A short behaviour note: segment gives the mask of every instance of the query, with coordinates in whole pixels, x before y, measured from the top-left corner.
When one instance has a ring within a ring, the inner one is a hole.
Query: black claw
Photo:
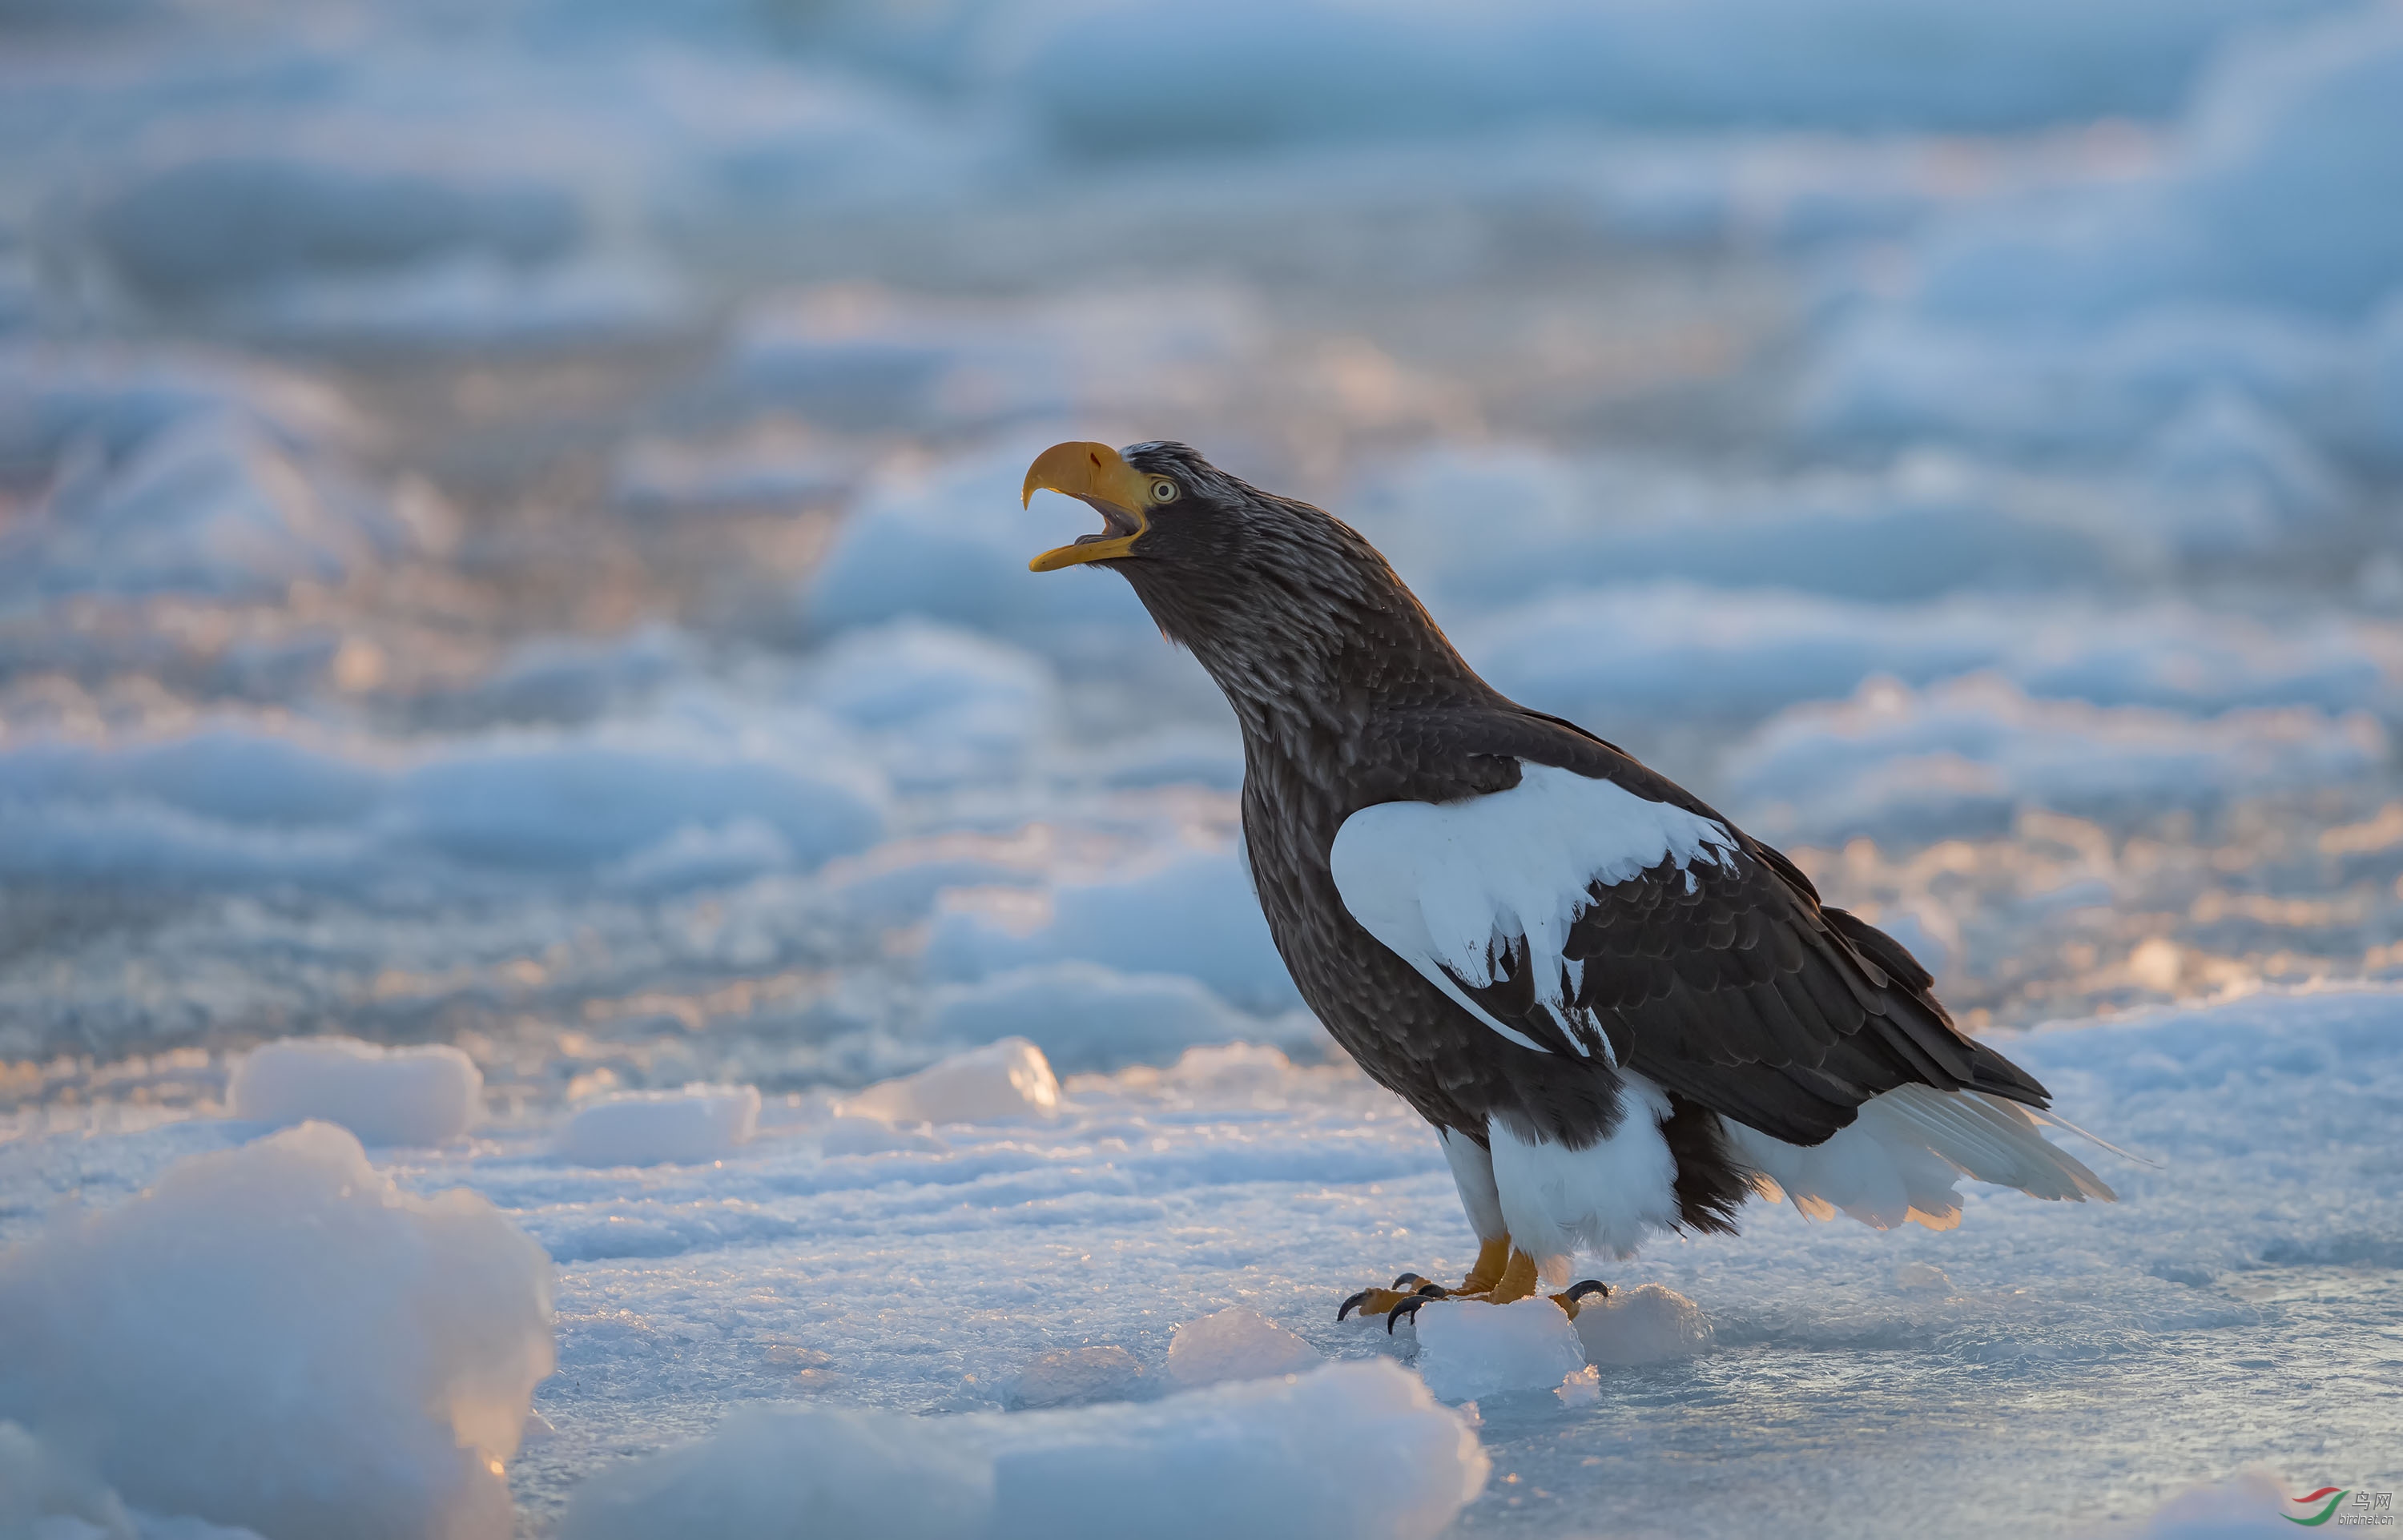
[[[1597,1295],[1607,1299],[1611,1293],[1609,1285],[1600,1281],[1589,1279],[1571,1285],[1562,1297],[1572,1303],[1578,1302],[1589,1296]]]
[[[1363,1305],[1374,1291],[1370,1290],[1362,1290],[1349,1297],[1340,1305],[1338,1318],[1339,1324],[1347,1318],[1350,1312]]]
[[[1428,1284],[1430,1281],[1414,1272],[1405,1272],[1395,1278],[1391,1285],[1393,1290],[1405,1293],[1415,1292],[1422,1287]]]
[[[1389,1335],[1393,1332],[1396,1322],[1406,1314],[1415,1322],[1416,1312],[1426,1301],[1447,1297],[1447,1291],[1432,1283],[1425,1283],[1399,1303],[1386,1316],[1386,1325]]]

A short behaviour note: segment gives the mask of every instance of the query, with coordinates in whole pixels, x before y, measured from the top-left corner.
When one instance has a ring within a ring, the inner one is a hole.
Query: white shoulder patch
[[[1538,1000],[1552,1011],[1582,1052],[1590,1036],[1608,1056],[1608,1042],[1594,1022],[1576,1031],[1568,1001],[1583,970],[1562,955],[1569,931],[1591,902],[1590,887],[1623,883],[1667,860],[1688,875],[1698,861],[1731,867],[1738,841],[1723,824],[1632,793],[1613,782],[1522,761],[1522,781],[1509,790],[1448,804],[1396,802],[1364,808],[1345,820],[1329,853],[1333,880],[1347,909],[1364,928],[1495,1031],[1526,1047],[1541,1046],[1479,1009],[1464,995],[1458,980],[1479,989],[1493,983],[1493,953],[1524,936]]]

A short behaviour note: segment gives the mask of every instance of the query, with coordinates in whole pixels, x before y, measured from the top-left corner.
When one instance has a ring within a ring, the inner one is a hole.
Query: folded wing
[[[1864,1102],[1902,1085],[1979,1091],[2042,1108],[2045,1089],[2000,1055],[1959,1033],[1929,992],[1930,977],[1898,944],[1851,914],[1822,906],[1807,880],[1786,860],[1628,756],[1566,724],[1528,714],[1459,723],[1451,753],[1518,760],[1517,785],[1454,802],[1391,802],[1358,810],[1341,825],[1329,857],[1342,903],[1363,927],[1500,1036],[1530,1050],[1577,1059],[1605,1058],[1772,1139],[1808,1147],[1852,1123]]]

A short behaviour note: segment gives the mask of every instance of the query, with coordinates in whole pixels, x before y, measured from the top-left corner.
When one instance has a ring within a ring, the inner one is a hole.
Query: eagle
[[[1651,1232],[1732,1232],[1749,1197],[1785,1198],[1816,1219],[1840,1212],[1874,1227],[1957,1225],[1962,1175],[2055,1200],[2113,1200],[2111,1188],[2039,1131],[2049,1093],[2028,1072],[1955,1026],[1920,962],[1883,931],[1823,900],[1797,865],[1670,780],[1572,722],[1521,706],[1481,680],[1369,541],[1319,507],[1255,489],[1176,441],[1066,442],[1042,452],[1026,473],[1021,502],[1047,489],[1091,506],[1104,529],[1032,559],[1035,572],[1099,564],[1124,576],[1169,642],[1188,648],[1222,690],[1242,728],[1243,851],[1272,939],[1306,1004],[1364,1071],[1432,1125],[1480,1248],[1474,1267],[1452,1288],[1410,1271],[1340,1303],[1395,1322],[1437,1298],[1511,1302],[1566,1284],[1580,1252],[1624,1260]],[[1590,1278],[1551,1296],[1569,1314],[1608,1285]]]

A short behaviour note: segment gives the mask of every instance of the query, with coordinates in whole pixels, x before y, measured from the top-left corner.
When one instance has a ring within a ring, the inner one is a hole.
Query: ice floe
[[[2392,299],[2402,243],[2394,160],[2371,147],[2394,139],[2403,30],[2390,8],[2372,6],[2342,12],[2287,37],[2229,54],[2201,88],[2171,161],[2138,186],[2100,187],[1964,213],[1922,238],[1910,293],[1897,305],[1870,305],[1845,321],[1816,366],[1811,410],[1821,431],[1840,437],[1931,435],[2029,449],[2104,452],[2126,446],[2213,396],[2241,398],[2321,442],[2393,460],[2397,451],[2375,385],[2393,346]]]
[[[1232,1003],[1266,1010],[1298,1005],[1298,997],[1271,940],[1239,853],[1178,853],[1153,869],[1124,877],[1053,884],[1047,892],[993,894],[992,903],[971,889],[952,894],[938,912],[927,944],[926,966],[937,978],[969,980],[1038,964],[1072,961],[1099,963],[1125,973],[1181,974],[1195,978]]]
[[[578,1105],[560,1135],[560,1151],[565,1158],[588,1166],[644,1165],[711,1161],[729,1154],[751,1140],[757,1129],[761,1103],[757,1087],[695,1085],[667,1091],[622,1092],[604,1096]]]
[[[365,1144],[379,1145],[434,1145],[460,1136],[482,1115],[483,1076],[472,1061],[456,1047],[439,1044],[391,1048],[340,1037],[271,1041],[247,1052],[233,1066],[227,1087],[227,1103],[236,1117],[285,1125],[318,1119],[342,1126]]]
[[[1750,825],[1771,838],[1837,841],[1857,835],[1912,840],[2003,829],[2021,808],[2042,808],[2130,825],[2174,810],[2209,814],[2243,795],[2307,791],[2356,780],[2388,753],[2385,730],[2364,714],[2336,715],[2303,707],[2248,708],[2202,721],[2151,708],[2035,701],[2003,678],[1980,673],[1915,692],[1891,680],[1871,680],[1845,703],[1795,707],[1771,721],[1730,756],[1728,775]]]

